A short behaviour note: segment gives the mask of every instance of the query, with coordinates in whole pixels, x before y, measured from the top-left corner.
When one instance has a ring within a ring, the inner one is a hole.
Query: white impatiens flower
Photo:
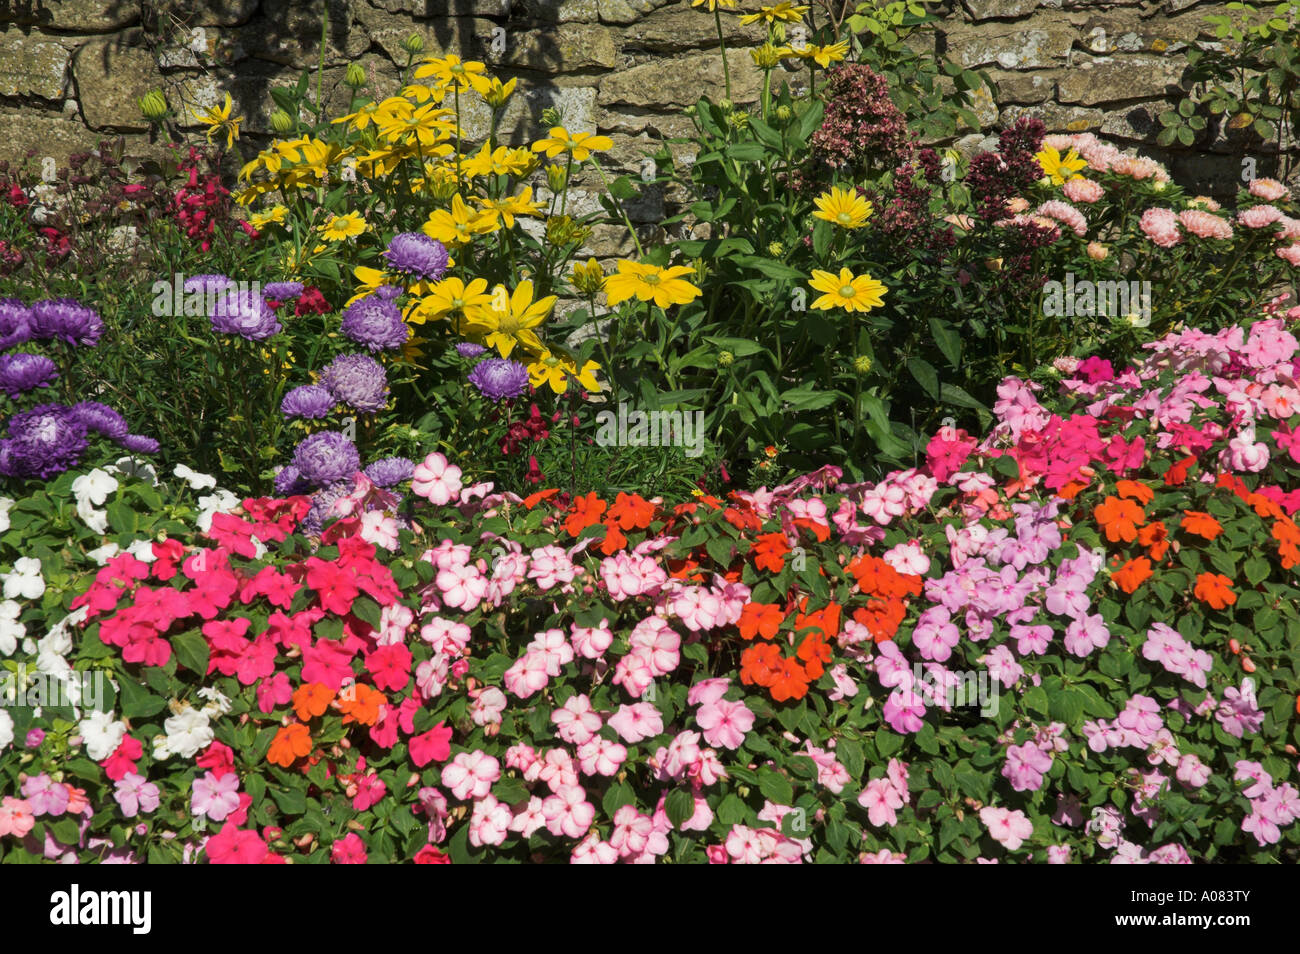
[[[204,706],[202,711],[206,713],[211,717],[228,714],[231,709],[231,700],[214,687],[203,687],[197,691],[198,696],[208,701],[208,705]]]
[[[166,734],[161,746],[163,754],[159,754],[159,740],[155,738],[154,745],[155,758],[165,758],[172,753],[187,759],[192,758],[214,740],[214,732],[210,726],[207,712],[192,708],[186,708],[165,720],[163,727]]]
[[[216,487],[216,481],[215,477],[197,472],[182,464],[177,464],[174,469],[174,475],[185,480],[189,487],[196,490],[212,489]]]
[[[126,552],[138,560],[145,563],[152,563],[156,559],[153,548],[153,542],[148,539],[138,539],[132,543],[126,548]]]
[[[73,481],[71,487],[79,505],[84,502],[98,507],[103,506],[109,495],[115,492],[119,486],[118,481],[106,471],[96,468],[88,473],[78,477]]]
[[[0,603],[0,655],[7,656],[12,655],[16,649],[19,641],[25,637],[26,633],[25,625],[18,621],[21,613],[21,605],[14,600],[6,600]]]
[[[95,561],[97,565],[102,566],[119,554],[121,548],[116,542],[107,542],[103,546],[87,552],[86,556]]]
[[[39,559],[23,557],[16,560],[14,571],[4,575],[3,594],[5,599],[38,599],[45,593],[45,583],[41,574],[42,566]]]
[[[106,511],[97,510],[87,502],[78,501],[76,508],[78,516],[92,531],[98,534],[103,534],[107,532],[108,525]]]
[[[232,511],[240,505],[240,499],[227,490],[218,488],[212,495],[201,497],[197,501],[200,511],[196,521],[197,526],[204,534],[210,529],[213,516],[217,513],[227,513]]]
[[[13,507],[15,501],[7,497],[0,497],[0,533],[7,531],[10,526],[9,510]]]
[[[86,748],[86,754],[93,761],[101,761],[109,757],[120,745],[126,733],[126,727],[124,723],[114,720],[111,712],[94,712],[78,724],[78,731]]]
[[[122,457],[117,460],[115,465],[103,468],[112,473],[119,473],[129,477],[134,477],[146,480],[153,486],[157,486],[158,482],[156,469],[149,463],[130,457]]]
[[[3,752],[12,743],[14,736],[13,729],[14,725],[11,717],[5,709],[0,709],[0,752]]]

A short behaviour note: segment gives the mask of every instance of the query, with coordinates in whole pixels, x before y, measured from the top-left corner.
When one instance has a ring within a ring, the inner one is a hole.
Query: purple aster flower
[[[95,346],[103,332],[103,321],[96,311],[72,299],[63,298],[38,301],[33,303],[30,309],[30,329],[32,339],[59,339],[71,345]]]
[[[411,478],[415,465],[413,461],[402,457],[388,457],[373,462],[364,469],[365,476],[378,486],[385,488],[390,488]]]
[[[225,275],[217,274],[203,274],[189,277],[184,283],[183,291],[187,293],[198,291],[202,292],[205,297],[211,293],[221,292],[236,284],[234,280]]]
[[[401,286],[395,285],[382,285],[375,289],[374,294],[378,297],[387,301],[391,301],[400,297],[405,291]]]
[[[115,441],[119,441],[127,436],[129,429],[126,421],[119,413],[109,406],[98,402],[86,401],[73,406],[70,410],[72,417],[80,423],[89,431],[95,432]]]
[[[274,478],[274,489],[277,495],[286,497],[305,492],[310,489],[309,485],[303,478],[298,468],[291,464],[281,468]]]
[[[327,388],[337,400],[358,411],[365,412],[374,412],[383,408],[387,401],[388,385],[385,371],[380,363],[367,355],[355,353],[338,356],[320,372],[320,384]]]
[[[29,309],[19,300],[11,298],[0,299],[0,349],[5,349],[30,340],[31,336],[30,322],[31,318]]]
[[[442,243],[420,232],[404,232],[395,235],[383,255],[392,270],[428,280],[438,280],[445,274],[448,262],[448,253]]]
[[[339,431],[323,431],[309,436],[299,443],[295,449],[292,463],[298,470],[304,479],[314,486],[323,487],[345,480],[361,468],[359,454],[354,444]]]
[[[455,349],[460,356],[464,358],[472,358],[477,357],[485,353],[486,348],[481,345],[470,342],[461,342],[456,345]]]
[[[133,453],[146,454],[157,454],[160,448],[160,444],[156,439],[142,435],[129,434],[118,442],[123,448]]]
[[[403,320],[401,312],[397,305],[376,295],[369,295],[355,302],[345,310],[341,326],[342,332],[349,338],[373,351],[401,348],[409,336],[410,330]]]
[[[228,292],[217,299],[212,312],[209,316],[213,330],[222,333],[237,334],[251,341],[260,341],[279,332],[281,327],[274,312],[260,294],[242,290]]]
[[[264,298],[280,302],[295,299],[302,295],[305,286],[300,282],[290,281],[271,283],[265,286],[262,291]]]
[[[58,377],[58,370],[56,365],[49,357],[23,352],[11,355],[0,355],[0,389],[12,399],[16,399],[19,395],[40,387],[49,387]]]
[[[300,531],[309,536],[318,536],[323,529],[325,520],[330,508],[335,501],[351,492],[353,488],[351,480],[343,480],[334,483],[322,489],[311,495],[313,506],[300,523]]]
[[[486,398],[496,401],[517,397],[527,389],[529,381],[528,373],[525,366],[512,360],[497,358],[488,358],[481,361],[469,372],[468,379]]]
[[[294,388],[284,395],[280,408],[285,417],[313,420],[327,417],[336,403],[336,399],[329,389],[321,385],[305,385]]]
[[[78,464],[88,445],[85,426],[75,419],[67,407],[59,404],[44,404],[13,415],[8,422],[10,438],[0,442],[0,473],[6,476],[48,478]]]

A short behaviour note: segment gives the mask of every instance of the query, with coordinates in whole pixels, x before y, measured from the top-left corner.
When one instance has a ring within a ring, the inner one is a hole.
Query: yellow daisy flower
[[[440,209],[433,211],[422,228],[424,233],[448,246],[462,245],[471,242],[476,234],[494,231],[497,226],[490,217],[469,208],[458,193],[452,200],[451,210]]]
[[[501,109],[513,93],[518,80],[514,78],[503,84],[499,78],[491,77],[487,90],[479,90],[480,94],[486,103],[494,109]]]
[[[1048,177],[1054,185],[1062,185],[1067,181],[1072,179],[1081,178],[1077,171],[1087,166],[1087,161],[1081,158],[1072,147],[1063,158],[1055,147],[1047,146],[1035,156],[1047,179]]]
[[[736,4],[736,0],[692,0],[691,7],[697,7],[707,4],[707,8],[708,12],[714,12],[717,8],[728,9],[733,9]]]
[[[617,263],[618,273],[606,278],[604,284],[607,300],[610,307],[634,297],[641,301],[652,301],[661,308],[687,303],[702,294],[701,289],[681,277],[695,272],[690,266],[676,266],[665,269],[657,266],[622,260]]]
[[[570,356],[545,349],[528,367],[530,381],[534,387],[549,386],[555,394],[566,394],[570,378],[575,379],[586,391],[595,393],[601,391],[601,386],[594,373],[600,370],[600,365],[594,361],[588,361],[579,369],[575,360]]]
[[[832,187],[831,191],[816,198],[814,202],[817,210],[812,216],[846,229],[856,229],[863,225],[872,214],[874,210],[872,203],[859,195],[855,190],[848,190]]]
[[[365,221],[358,212],[349,212],[342,216],[332,216],[323,224],[318,226],[318,230],[323,234],[326,241],[331,242],[343,241],[351,237],[362,234],[367,228]]]
[[[538,203],[533,201],[531,186],[526,186],[519,194],[503,200],[481,199],[477,200],[481,206],[483,215],[491,217],[494,221],[499,217],[507,228],[514,228],[514,216],[524,216],[539,217],[544,213]]]
[[[432,76],[441,84],[448,87],[454,86],[462,90],[472,89],[482,94],[492,88],[488,78],[482,75],[486,68],[483,62],[463,61],[454,54],[449,54],[444,57],[430,57],[415,71],[414,78],[419,79]]]
[[[277,204],[269,210],[253,213],[249,218],[249,222],[255,229],[262,230],[270,223],[285,224],[288,218],[289,210],[285,206]]]
[[[801,21],[804,14],[809,10],[809,5],[797,5],[785,0],[773,6],[760,7],[758,13],[748,14],[741,17],[740,24],[745,25],[761,21],[770,25],[778,21],[797,23]]]
[[[496,285],[490,303],[467,312],[468,324],[467,333],[483,339],[485,345],[496,348],[503,358],[508,358],[517,345],[530,354],[540,354],[546,348],[533,330],[543,323],[557,300],[557,296],[552,295],[533,302],[533,281],[524,279],[507,299],[505,285]]]
[[[227,137],[227,149],[232,148],[235,140],[239,138],[239,128],[242,118],[231,118],[232,105],[231,95],[227,91],[223,106],[209,107],[203,107],[196,111],[192,112],[192,116],[200,123],[209,127],[206,135],[209,142],[213,141],[213,136],[225,131]]]
[[[807,43],[802,50],[793,50],[794,55],[802,59],[815,61],[823,70],[827,68],[833,63],[838,62],[846,58],[848,51],[848,41],[844,40],[836,44],[819,46]]]
[[[449,277],[437,283],[409,309],[405,319],[410,323],[418,325],[430,320],[462,318],[471,313],[491,305],[493,301],[493,295],[489,293],[487,281],[480,278],[473,279],[468,286],[459,278]]]
[[[557,126],[550,129],[548,138],[540,140],[532,145],[533,152],[545,152],[548,158],[552,158],[562,153],[570,153],[575,161],[582,162],[589,158],[592,152],[610,150],[614,144],[609,137],[586,133],[570,134],[563,126]]]
[[[855,277],[848,268],[842,268],[838,277],[827,271],[813,270],[811,284],[812,289],[826,293],[811,304],[813,309],[826,310],[838,307],[850,312],[864,312],[884,304],[882,297],[887,290],[883,284],[866,274]]]

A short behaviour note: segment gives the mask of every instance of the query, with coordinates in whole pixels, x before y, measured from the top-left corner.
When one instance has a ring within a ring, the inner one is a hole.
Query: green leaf
[[[668,794],[665,805],[665,810],[672,827],[680,829],[683,823],[691,819],[695,811],[694,797],[686,789],[676,788]]]
[[[955,370],[960,367],[962,345],[960,336],[949,322],[932,316],[929,320],[929,325],[935,344]]]
[[[740,162],[755,162],[764,158],[766,151],[760,143],[754,142],[733,143],[725,148],[725,155]]]
[[[206,640],[203,635],[196,630],[190,630],[172,638],[171,643],[177,659],[180,665],[201,676],[207,675],[209,661],[209,648]]]
[[[161,711],[167,705],[164,699],[151,693],[144,687],[126,675],[117,677],[119,688],[119,696],[121,703],[121,713],[123,717],[135,719],[149,717]]]
[[[1040,687],[1033,687],[1022,696],[1022,704],[1024,708],[1038,713],[1043,716],[1050,716],[1050,702],[1046,692]]]
[[[938,400],[940,395],[940,384],[938,375],[934,367],[922,358],[912,357],[907,360],[908,370],[914,378],[933,399]]]
[[[624,175],[619,177],[612,182],[609,187],[609,194],[614,198],[620,200],[629,200],[635,198],[638,194],[636,187],[632,184],[628,177]]]
[[[376,629],[380,629],[382,609],[376,601],[366,596],[358,596],[353,602],[351,609],[352,614]]]
[[[765,766],[759,770],[758,784],[761,793],[775,804],[789,806],[793,805],[794,797],[793,788],[789,780],[783,775]]]
[[[287,815],[302,815],[306,810],[306,797],[302,790],[294,788],[284,789],[275,788],[271,792],[272,796],[281,812]]]

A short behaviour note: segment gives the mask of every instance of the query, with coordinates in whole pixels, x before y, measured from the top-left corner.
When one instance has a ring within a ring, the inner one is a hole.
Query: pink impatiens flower
[[[193,815],[205,815],[213,821],[222,822],[240,806],[238,794],[239,782],[238,776],[233,773],[227,773],[218,778],[210,771],[203,776],[194,780],[192,788],[191,811]]]
[[[458,466],[449,464],[441,452],[433,452],[414,468],[411,484],[412,492],[440,506],[459,499],[462,486],[462,471]]]
[[[1010,811],[1000,807],[989,806],[980,810],[980,819],[988,829],[991,836],[1008,850],[1013,851],[1019,848],[1033,833],[1033,824],[1021,810]]]
[[[621,705],[615,714],[608,719],[608,725],[615,730],[626,743],[633,744],[662,733],[664,729],[662,716],[654,705],[648,702]]]
[[[746,733],[753,727],[755,716],[741,701],[730,701],[719,699],[701,706],[696,715],[696,721],[702,730],[705,741],[710,745],[733,749],[737,749],[743,744]]]
[[[488,794],[492,785],[500,778],[500,764],[496,758],[480,750],[469,753],[458,753],[451,762],[442,769],[441,777],[442,783],[458,800],[480,799]]]
[[[577,785],[562,785],[557,792],[544,800],[542,809],[548,829],[553,835],[577,838],[586,833],[595,817],[595,808],[586,800],[584,789]]]

